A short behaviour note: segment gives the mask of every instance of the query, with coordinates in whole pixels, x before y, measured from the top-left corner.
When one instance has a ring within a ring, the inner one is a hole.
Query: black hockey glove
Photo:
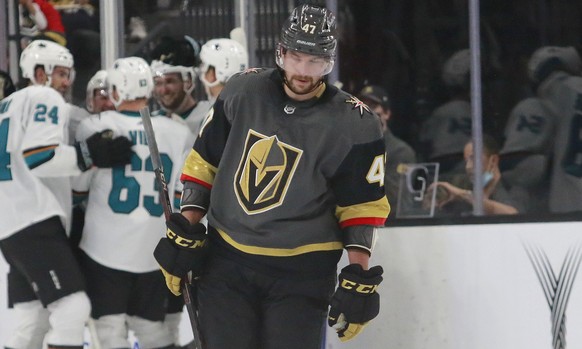
[[[338,334],[340,340],[344,342],[352,339],[360,333],[368,322],[377,316],[379,312],[380,302],[380,298],[377,292],[378,285],[383,281],[382,275],[383,271],[382,266],[376,266],[364,271],[360,264],[351,264],[343,268],[338,278],[338,287],[332,298],[328,319],[328,324],[335,329]]]
[[[192,224],[180,213],[172,213],[169,219],[166,223],[167,227],[166,237],[162,238],[159,242],[154,251],[154,256],[159,265],[164,275],[168,289],[177,296],[181,294],[181,281],[190,270],[194,276],[198,276],[201,272],[207,249],[207,241],[206,228],[202,223]]]
[[[92,135],[84,141],[78,142],[74,145],[77,151],[77,160],[79,168],[83,171],[85,171],[93,166],[105,168],[128,164],[131,160],[132,152],[132,142],[127,138],[122,136],[114,138],[111,130],[105,130]]]

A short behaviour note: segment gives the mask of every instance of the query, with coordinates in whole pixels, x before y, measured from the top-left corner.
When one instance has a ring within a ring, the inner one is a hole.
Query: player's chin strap
[[[43,85],[43,83],[39,83],[36,79],[37,78],[31,77],[30,79],[30,83],[31,81],[32,85],[37,85],[42,86],[51,87],[52,79],[53,78],[49,75],[47,75],[47,79]]]
[[[210,87],[214,87],[220,84],[222,82],[217,79],[215,81],[211,82],[206,79],[204,75],[205,74],[203,74],[199,76],[200,80],[202,81],[205,86]]]

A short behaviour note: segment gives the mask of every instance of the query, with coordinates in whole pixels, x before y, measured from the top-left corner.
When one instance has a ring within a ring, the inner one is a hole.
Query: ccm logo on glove
[[[373,267],[368,270],[363,270],[362,266],[358,264],[351,264],[342,269],[338,277],[339,281],[338,287],[331,300],[328,321],[329,326],[335,329],[339,338],[342,342],[350,340],[357,336],[367,324],[371,320],[379,314],[380,304],[380,298],[377,292],[378,287],[382,280],[383,270],[381,266],[377,266]]]
[[[177,245],[184,248],[200,248],[205,246],[207,241],[206,239],[200,240],[194,240],[186,238],[183,237],[177,234],[169,228],[168,227],[166,234],[167,238],[171,240]]]
[[[207,231],[202,224],[191,225],[189,221],[185,217],[178,213],[173,213],[170,218],[166,223],[167,228],[166,233],[166,237],[179,248],[188,249],[196,249],[205,247],[207,241],[205,232]]]
[[[362,284],[352,281],[345,279],[341,281],[341,287],[348,290],[353,290],[359,293],[368,294],[369,294],[373,293],[377,291],[379,285],[372,285]]]
[[[206,229],[204,225],[199,223],[195,224],[191,224],[184,216],[179,213],[172,213],[169,219],[166,223],[167,228],[166,233],[167,237],[161,238],[154,251],[154,256],[162,271],[168,288],[173,294],[177,296],[181,294],[181,280],[191,271],[194,278],[200,275],[203,268],[207,248],[206,237]]]

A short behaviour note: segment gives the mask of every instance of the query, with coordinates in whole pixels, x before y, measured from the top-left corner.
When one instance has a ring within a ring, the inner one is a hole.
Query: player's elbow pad
[[[25,151],[25,156],[27,163],[35,175],[39,177],[63,177],[80,175],[81,171],[77,165],[77,161],[76,151],[74,147],[64,144],[60,144],[52,150],[53,154],[44,160],[40,159],[40,163],[31,159],[33,155],[27,155]]]
[[[368,251],[369,254],[371,254],[375,244],[376,238],[376,227],[371,226],[367,225],[358,225],[354,226],[349,226],[343,229],[343,242],[345,248],[359,248]]]
[[[184,182],[184,187],[182,193],[181,202],[180,207],[182,211],[190,209],[201,209],[207,212],[210,202],[210,190],[202,185],[192,182]]]

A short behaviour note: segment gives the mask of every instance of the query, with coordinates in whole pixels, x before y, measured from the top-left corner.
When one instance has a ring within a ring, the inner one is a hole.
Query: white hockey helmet
[[[201,71],[200,78],[205,85],[209,87],[215,86],[221,83],[225,83],[234,74],[244,70],[248,67],[248,55],[246,49],[238,42],[232,39],[221,38],[210,40],[203,45],[200,53],[201,65]],[[210,67],[214,67],[217,80],[213,82],[207,81],[204,75]]]
[[[582,62],[577,50],[573,47],[544,46],[544,47],[539,48],[533,53],[528,62],[528,76],[532,82],[537,84],[540,83],[549,75],[554,71],[559,70],[575,75],[579,75],[582,70]]]
[[[116,108],[124,101],[135,100],[141,98],[150,98],[153,88],[153,80],[150,68],[146,61],[139,57],[129,57],[117,59],[114,63],[112,67],[107,70],[108,89],[109,97]],[[117,91],[118,99],[114,99],[113,90]]]
[[[89,81],[87,85],[86,92],[86,107],[89,112],[94,113],[94,106],[93,102],[94,98],[94,90],[101,90],[107,92],[108,90],[107,75],[107,71],[103,70],[99,70]]]
[[[161,77],[167,74],[175,73],[180,74],[182,81],[191,81],[191,85],[184,85],[184,91],[189,94],[193,91],[195,86],[194,82],[196,74],[194,68],[180,65],[176,66],[168,64],[158,60],[153,60],[150,66],[153,77]],[[187,89],[186,86],[190,86]]]
[[[470,69],[471,57],[469,49],[463,49],[456,52],[444,63],[442,73],[442,79],[445,84],[450,87],[457,87],[468,88]]]
[[[51,41],[45,40],[34,40],[24,49],[20,57],[20,66],[22,71],[23,77],[31,80],[34,84],[38,84],[35,79],[35,68],[38,66],[42,66],[48,79],[45,85],[50,86],[51,82],[51,75],[55,67],[59,66],[71,69],[71,81],[73,77],[73,68],[74,62],[73,57],[67,48]]]

